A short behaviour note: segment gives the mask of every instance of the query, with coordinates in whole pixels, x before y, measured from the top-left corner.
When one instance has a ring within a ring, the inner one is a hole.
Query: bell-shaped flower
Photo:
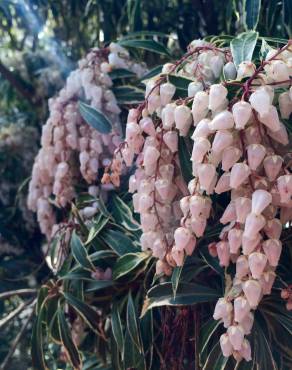
[[[283,161],[282,157],[281,157],[278,155],[270,155],[272,156],[267,156],[264,160],[263,165],[264,163],[264,168],[267,176],[270,181],[274,181],[277,177],[281,169]]]
[[[239,197],[234,200],[235,204],[236,214],[237,219],[235,220],[240,223],[245,223],[247,215],[251,212],[251,199],[250,199],[246,197]]]
[[[191,82],[188,86],[188,97],[193,97],[197,94],[196,93],[203,90],[203,86],[201,82],[197,81],[195,81]]]
[[[191,220],[191,228],[193,232],[196,236],[196,237],[200,237],[203,236],[206,226],[207,222],[206,218],[202,217],[192,217]]]
[[[259,144],[250,144],[247,148],[248,163],[250,168],[255,171],[259,166],[262,162],[266,154],[266,149],[263,145]]]
[[[223,130],[225,130],[233,128],[234,124],[234,119],[232,113],[227,110],[224,110],[216,115],[210,123],[209,126],[212,131]]]
[[[228,328],[227,332],[229,339],[230,342],[235,350],[239,351],[241,349],[244,338],[244,331],[241,325],[233,325]]]
[[[265,254],[258,252],[252,252],[248,257],[248,261],[250,270],[253,278],[255,279],[259,279],[262,275],[267,263],[267,257]]]
[[[248,260],[246,256],[241,255],[241,256],[238,257],[236,263],[236,277],[240,279],[241,279],[246,276],[249,272],[249,267]]]
[[[193,235],[187,244],[184,249],[186,254],[186,255],[191,256],[196,246],[196,239]]]
[[[213,111],[216,111],[224,102],[227,96],[228,90],[221,84],[212,84],[209,91],[209,109]]]
[[[230,184],[230,174],[231,173],[227,172],[220,177],[216,185],[215,189],[214,189],[217,194],[221,194],[221,193],[229,191],[231,189]]]
[[[184,249],[189,242],[191,238],[191,233],[188,228],[182,227],[180,227],[176,229],[174,233],[174,238],[177,249],[182,250]]]
[[[163,127],[164,129],[168,130],[172,128],[173,128],[175,120],[174,117],[174,113],[176,106],[175,104],[168,104],[162,109],[161,116]]]
[[[172,153],[174,153],[178,151],[178,137],[177,132],[173,131],[168,131],[163,135],[163,139],[164,143],[165,143]]]
[[[289,138],[287,130],[285,126],[281,121],[280,124],[280,128],[278,131],[274,131],[274,132],[268,129],[267,132],[270,137],[277,142],[284,146],[289,144]]]
[[[247,217],[246,219],[244,233],[250,237],[250,238],[254,238],[260,230],[264,227],[266,222],[265,217],[260,214],[250,213]]]
[[[203,160],[205,155],[207,154],[211,147],[211,145],[208,139],[204,138],[198,138],[194,140],[193,148],[191,158],[192,161],[196,163],[201,163]]]
[[[233,310],[233,307],[231,302],[229,302],[224,298],[219,298],[215,306],[213,317],[215,320],[219,320],[223,318],[228,316]]]
[[[280,239],[280,236],[282,232],[282,224],[279,219],[275,218],[274,219],[268,220],[264,228],[264,230],[267,236],[272,239]]]
[[[261,240],[261,236],[260,233],[257,233],[255,237],[251,238],[250,238],[249,234],[243,233],[242,238],[242,250],[244,255],[248,255],[254,251],[257,246],[258,246]]]
[[[232,111],[235,123],[236,130],[240,130],[244,129],[251,116],[252,112],[252,108],[250,104],[249,103],[244,101],[240,101],[240,102],[235,103],[232,108]]]
[[[228,267],[230,260],[230,254],[229,243],[225,241],[221,241],[217,243],[217,252],[220,264],[220,266]]]
[[[216,175],[216,169],[214,165],[212,164],[199,164],[197,168],[197,171],[200,184],[200,188],[207,191],[214,180],[214,179]]]
[[[222,169],[225,171],[229,171],[232,166],[239,160],[242,154],[241,150],[238,149],[238,148],[231,146],[224,149],[222,155]]]
[[[252,195],[252,212],[256,214],[261,214],[264,210],[272,201],[272,195],[268,192],[266,190],[258,189],[259,190],[255,190]]]
[[[151,136],[155,136],[156,134],[156,132],[154,124],[151,118],[149,117],[145,117],[140,120],[139,124],[141,128],[147,135]]]
[[[280,123],[279,119],[278,112],[275,106],[270,106],[268,112],[259,115],[259,119],[267,128],[273,132],[275,132],[279,130],[280,128]]]
[[[279,240],[275,239],[269,239],[265,241],[262,244],[264,252],[267,257],[269,263],[272,267],[276,267],[278,264],[279,260],[282,250],[282,244]]]
[[[230,183],[231,188],[237,189],[235,188],[237,188],[247,180],[250,174],[250,169],[248,165],[244,163],[235,163],[232,168],[231,170]]]
[[[234,318],[236,322],[241,323],[249,313],[251,309],[250,305],[247,299],[243,296],[238,296],[240,297],[235,298],[234,303]]]
[[[191,138],[194,140],[197,138],[203,137],[206,138],[211,134],[211,131],[209,127],[210,120],[206,118],[201,120],[200,120],[195,129],[193,133]]]
[[[236,220],[236,214],[235,205],[233,201],[231,201],[226,208],[223,214],[220,219],[220,221],[222,224],[226,224],[230,222],[232,222]]]
[[[290,116],[292,112],[292,101],[289,96],[289,92],[288,91],[280,94],[278,98],[280,112],[281,114],[281,118],[285,119],[289,119]]]
[[[224,357],[228,357],[232,355],[233,351],[233,347],[229,339],[229,337],[227,333],[220,335],[220,345],[222,353]]]
[[[193,100],[192,109],[192,114],[195,127],[203,118],[205,118],[208,112],[209,96],[207,92],[203,91],[198,91],[200,92],[197,92]]]
[[[262,289],[260,284],[258,281],[254,280],[247,280],[242,285],[245,296],[251,308],[255,309],[258,305],[260,301],[262,293]]]
[[[183,266],[184,258],[184,251],[179,249],[175,246],[174,246],[171,251],[171,255],[177,266]]]
[[[246,362],[247,360],[247,362],[252,360],[251,353],[251,348],[250,344],[248,340],[244,339],[242,345],[241,349],[240,349],[239,353]]]
[[[244,332],[245,335],[249,335],[251,332],[252,327],[254,322],[254,316],[252,312],[249,312],[243,319],[240,324],[241,324],[242,328],[243,328]]]
[[[233,142],[233,136],[231,132],[224,130],[216,132],[212,145],[212,149],[217,155],[217,153],[221,153],[224,149],[231,146]]]
[[[236,228],[232,228],[232,229],[228,231],[228,240],[230,247],[230,253],[235,254],[237,253],[242,243],[242,235],[243,233],[241,229]]]
[[[269,89],[267,89],[267,86],[263,86],[265,87],[261,87],[251,94],[249,100],[251,104],[251,105],[258,113],[262,115],[263,114],[268,113],[269,110],[272,103],[273,98]]]
[[[274,271],[268,271],[264,272],[259,281],[262,287],[262,291],[264,295],[268,295],[272,293],[271,292],[276,276],[276,275]]]
[[[277,180],[277,187],[280,195],[281,203],[287,203],[291,200],[292,192],[292,175],[282,175],[284,176],[280,176]]]
[[[146,166],[151,166],[155,165],[157,161],[160,156],[160,152],[154,147],[152,146],[148,146],[145,151],[144,154],[144,159],[143,164]]]
[[[160,95],[161,103],[163,106],[169,103],[173,97],[175,93],[176,87],[172,84],[168,82],[164,83],[165,84],[160,85]]]

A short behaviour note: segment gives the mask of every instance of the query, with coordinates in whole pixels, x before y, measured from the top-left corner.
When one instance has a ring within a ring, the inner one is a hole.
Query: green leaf
[[[80,356],[78,350],[75,345],[72,339],[70,331],[63,312],[60,308],[58,311],[58,315],[59,329],[62,342],[67,354],[70,361],[74,369],[78,369],[78,370],[82,368]]]
[[[262,42],[260,52],[261,59],[264,60],[266,57],[269,51],[273,49],[268,45],[268,44],[264,38],[262,38]]]
[[[291,38],[292,34],[292,4],[291,0],[283,0],[283,22],[285,26],[287,32],[290,38]]]
[[[206,286],[193,283],[185,283],[181,282],[178,287],[175,299],[173,296],[172,285],[169,281],[158,285],[150,289],[147,294],[147,298],[145,299],[141,316],[142,316],[150,309],[154,307],[167,306],[171,306],[192,305],[198,303],[207,302],[211,302],[216,300],[220,297],[220,293],[215,290],[210,288]]]
[[[169,75],[168,78],[169,82],[173,84],[176,88],[176,90],[174,98],[183,98],[188,96],[188,86],[191,82],[195,81],[181,76],[173,75]]]
[[[179,266],[175,267],[172,273],[171,279],[173,294],[174,298],[175,298],[177,290],[179,283],[180,278],[183,267],[184,266]]]
[[[149,258],[149,254],[148,254],[144,252],[138,252],[136,253],[129,253],[124,255],[118,259],[113,269],[113,279],[116,280],[127,274],[133,270],[143,262],[147,259]]]
[[[131,78],[136,77],[136,74],[133,72],[129,70],[121,68],[117,68],[110,72],[109,71],[109,76],[110,76],[112,80],[123,78]]]
[[[92,280],[91,274],[90,271],[82,269],[83,268],[77,267],[79,268],[73,269],[66,274],[60,277],[60,280]]]
[[[190,147],[190,140],[186,138],[180,136],[179,139],[179,157],[180,165],[183,177],[186,183],[190,183],[188,182],[193,178],[192,171],[192,164],[190,160],[191,156],[191,154],[188,148],[189,145]]]
[[[60,344],[62,342],[61,341],[58,322],[57,317],[57,313],[59,305],[59,297],[53,297],[48,300],[47,304],[46,317],[46,322],[48,326],[50,336],[51,336],[54,341]]]
[[[124,104],[129,103],[136,104],[141,102],[144,101],[144,91],[135,87],[124,85],[126,86],[121,86],[113,88],[112,90],[119,104]]]
[[[111,122],[109,120],[102,112],[94,108],[89,105],[79,101],[79,110],[82,117],[88,124],[98,131],[103,134],[108,134],[111,132],[112,128]]]
[[[226,366],[229,358],[223,356],[219,343],[217,343],[213,348],[209,354],[209,355],[202,369],[203,370],[222,370],[226,369]]]
[[[45,363],[43,348],[43,321],[45,318],[45,300],[40,307],[34,323],[33,326],[32,330],[31,345],[31,351],[32,363],[33,369],[38,370],[49,370]]]
[[[148,311],[140,320],[140,330],[141,338],[143,346],[143,351],[147,360],[147,369],[152,369],[153,353],[154,336],[153,319],[153,313],[152,311]]]
[[[122,327],[121,320],[118,308],[116,304],[114,304],[112,309],[111,318],[111,326],[113,334],[119,350],[122,354],[123,357],[124,351],[124,339]]]
[[[118,224],[123,226],[127,229],[131,231],[135,231],[140,229],[140,225],[138,223],[133,217],[131,210],[127,204],[117,195],[113,193],[112,198],[112,213],[115,219]]]
[[[72,233],[71,242],[71,250],[74,257],[77,262],[84,268],[88,270],[93,270],[95,269],[89,258],[87,251],[80,239],[77,235],[75,231]]]
[[[261,7],[261,0],[245,0],[245,10],[244,8],[245,14],[245,26],[246,30],[255,30],[257,26],[259,20],[259,16]]]
[[[250,32],[245,32],[240,34],[235,38],[231,41],[230,45],[233,58],[235,65],[238,66],[241,62],[246,61],[251,61],[258,37],[258,32],[252,31],[248,31]]]
[[[200,334],[199,339],[200,337],[199,348],[199,353],[200,359],[202,363],[205,363],[207,357],[209,353],[209,349],[208,345],[213,335],[214,334],[221,323],[219,320],[215,320],[212,318],[204,324],[201,328],[200,330]]]
[[[100,317],[96,310],[87,304],[81,301],[69,293],[63,293],[64,297],[69,305],[73,307],[79,314],[87,323],[91,328],[92,330],[96,332],[96,330]]]
[[[124,47],[129,48],[141,49],[145,50],[164,55],[169,56],[171,55],[169,50],[161,43],[153,40],[145,40],[133,39],[129,39],[127,40],[123,39],[118,41],[119,44]]]
[[[156,76],[162,72],[163,65],[159,65],[155,67],[148,72],[144,75],[142,76],[140,80],[143,81],[145,81],[155,76]]]
[[[120,256],[122,256],[128,253],[134,253],[138,251],[133,242],[127,235],[119,231],[107,229],[106,232],[105,232],[101,234],[102,238],[109,246],[111,248]]]
[[[114,284],[115,283],[111,280],[95,280],[97,281],[92,281],[87,284],[86,288],[86,292],[91,292],[100,290],[110,286],[113,286]]]
[[[130,292],[128,296],[127,313],[127,327],[130,335],[133,342],[137,347],[140,353],[141,353],[142,349],[141,346],[140,335],[139,331],[138,326],[136,311],[132,297],[131,292]]]
[[[105,226],[109,220],[108,218],[104,218],[102,214],[99,214],[98,218],[92,222],[87,239],[85,243],[85,245],[90,244],[90,243],[99,233]]]

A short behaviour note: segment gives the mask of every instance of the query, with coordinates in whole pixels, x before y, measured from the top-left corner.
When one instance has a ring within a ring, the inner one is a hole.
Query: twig
[[[34,307],[36,303],[36,300],[35,300],[32,305],[32,310],[29,316],[21,328],[20,332],[18,334],[15,338],[12,344],[8,353],[3,361],[1,365],[0,370],[5,370],[18,345],[22,338],[25,333],[27,327],[29,323],[33,316],[34,312],[33,306]]]
[[[29,301],[23,302],[16,308],[16,309],[12,311],[5,317],[1,320],[0,321],[0,329],[1,329],[17,316],[29,305],[31,304],[32,300]]]

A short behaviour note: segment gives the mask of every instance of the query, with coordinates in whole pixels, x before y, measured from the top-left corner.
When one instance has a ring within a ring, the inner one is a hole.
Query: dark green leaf
[[[183,177],[186,183],[190,183],[188,182],[193,178],[192,171],[192,162],[190,161],[191,155],[190,151],[187,144],[191,145],[190,144],[189,140],[180,136],[179,139],[179,155],[180,165]]]
[[[102,233],[102,238],[109,246],[111,248],[120,256],[124,255],[128,253],[134,253],[138,251],[133,242],[127,235],[122,233],[122,232],[114,230],[109,230],[109,229],[105,231],[107,232]]]
[[[34,323],[33,325],[31,341],[31,353],[33,369],[38,370],[49,370],[45,363],[43,348],[43,321],[45,318],[45,300],[40,307]]]
[[[200,334],[199,350],[201,362],[204,364],[209,353],[209,349],[208,345],[213,335],[221,323],[218,319],[217,321],[212,318],[208,321],[201,327]]]
[[[124,255],[118,259],[113,269],[113,278],[114,280],[118,279],[132,271],[143,262],[150,257],[149,256],[148,254],[144,252],[138,252],[136,253],[129,253]]]
[[[131,231],[139,230],[140,229],[140,225],[138,223],[133,217],[131,210],[127,204],[118,196],[115,194],[113,194],[112,199],[112,213],[117,223],[123,226],[127,229]]]
[[[48,300],[47,306],[47,310],[46,320],[48,327],[50,336],[51,336],[54,341],[60,344],[61,342],[58,321],[57,317],[57,313],[59,305],[59,297],[52,297],[52,298]]]
[[[87,239],[85,243],[86,245],[90,243],[99,233],[102,230],[109,220],[108,218],[104,218],[102,214],[100,214],[97,219],[93,221],[91,226],[89,232]]]
[[[235,38],[231,41],[230,45],[233,58],[235,65],[238,66],[241,62],[246,61],[251,61],[253,55],[254,49],[256,45],[258,37],[258,32],[252,31],[248,31],[250,32],[245,32],[240,34]]]
[[[129,103],[136,104],[141,102],[144,101],[144,91],[135,87],[129,86],[120,86],[112,89],[115,96],[119,104],[124,104]]]
[[[193,283],[184,283],[182,282],[179,284],[175,298],[173,297],[172,286],[171,282],[165,282],[167,283],[162,283],[150,289],[147,294],[147,298],[145,299],[142,312],[142,317],[146,312],[146,311],[154,307],[164,306],[168,305],[172,306],[189,305],[204,302],[209,302],[214,301],[220,297],[220,293],[215,290],[210,288],[206,286]]]
[[[92,264],[90,260],[86,249],[80,239],[77,235],[75,231],[72,233],[71,242],[71,247],[72,253],[76,261],[84,268],[90,270],[94,270],[94,266]]]
[[[112,309],[111,320],[111,324],[113,335],[117,344],[119,350],[122,354],[123,356],[124,352],[124,339],[122,327],[121,320],[118,308],[116,304],[114,304]]]
[[[178,266],[176,267],[175,267],[172,273],[171,279],[172,285],[173,295],[175,299],[177,289],[179,284],[181,274],[183,267],[184,266]]]
[[[79,110],[82,117],[88,124],[98,131],[103,134],[108,134],[111,132],[112,128],[111,122],[109,120],[102,112],[80,101],[79,102]]]
[[[62,342],[67,354],[70,361],[74,369],[78,369],[78,370],[82,368],[81,361],[78,350],[75,345],[72,339],[70,331],[63,312],[60,308],[58,311],[58,315],[59,329]]]
[[[93,262],[99,261],[99,260],[108,258],[112,258],[116,256],[114,252],[111,250],[102,250],[93,253],[89,255],[89,259]],[[107,232],[114,231],[112,230],[108,230]]]
[[[110,76],[112,80],[122,78],[131,78],[136,77],[135,73],[126,69],[125,69],[119,68],[121,69],[115,69],[109,73],[109,77]]]
[[[96,312],[97,311],[87,304],[81,301],[69,293],[64,293],[64,297],[69,305],[73,307],[88,324],[91,328],[92,330],[96,331],[97,326],[100,319],[99,314]]]
[[[143,81],[147,80],[155,76],[156,76],[161,73],[163,65],[158,65],[160,66],[157,66],[152,69],[144,75],[142,76],[140,80]]]
[[[86,288],[86,292],[91,292],[103,289],[107,287],[115,285],[113,284],[115,283],[111,280],[95,280],[97,281],[92,281],[87,284]]]
[[[152,40],[147,40],[131,39],[125,40],[119,40],[118,43],[122,46],[128,48],[132,48],[148,50],[149,51],[160,54],[170,56],[170,52],[162,43]]]
[[[245,0],[245,24],[246,30],[255,30],[257,26],[259,20],[259,16],[261,7],[261,0]]]
[[[139,351],[140,353],[142,349],[141,346],[140,335],[138,325],[136,311],[132,297],[131,292],[130,292],[128,296],[127,313],[127,327],[130,335],[133,342],[137,347]]]
[[[92,280],[90,271],[86,270],[83,270],[83,269],[79,267],[75,269],[70,271],[66,274],[65,275],[60,277],[61,280]]]
[[[202,370],[222,370],[226,369],[226,366],[229,358],[223,356],[219,343],[217,343],[213,348],[209,354],[208,358],[203,366]]]
[[[287,32],[290,38],[292,35],[292,4],[291,0],[283,0],[283,22],[285,26]]]

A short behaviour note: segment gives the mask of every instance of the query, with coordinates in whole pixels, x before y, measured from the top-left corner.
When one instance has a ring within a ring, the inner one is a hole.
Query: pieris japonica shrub
[[[101,363],[116,369],[247,369],[291,368],[291,353],[289,347],[292,327],[291,304],[292,300],[289,240],[292,204],[290,128],[289,120],[292,110],[291,81],[292,43],[268,45],[255,31],[237,36],[229,44],[228,39],[194,40],[181,58],[156,68],[141,79],[145,86],[145,95],[139,105],[134,97],[128,101],[128,119],[108,109],[107,95],[114,96],[101,91],[97,101],[89,94],[97,93],[96,87],[105,83],[101,76],[109,76],[109,64],[127,62],[117,67],[140,74],[141,66],[131,63],[127,51],[111,43],[111,53],[94,49],[80,66],[76,95],[67,97],[69,82],[51,106],[51,115],[43,131],[42,147],[35,164],[29,200],[38,212],[39,221],[49,240],[53,233],[64,253],[54,277],[46,282],[39,291],[37,311],[32,340],[34,368],[45,369],[49,358],[44,356],[43,341],[46,333],[50,342],[62,344],[58,356],[61,364],[70,362],[74,369],[91,368]],[[98,130],[107,126],[103,118],[96,127],[89,118],[90,107],[104,113],[113,122],[111,132],[101,134]],[[82,74],[96,60],[98,84],[90,83]],[[66,210],[66,216],[57,220],[51,204]],[[120,122],[126,126],[124,138],[118,128]],[[92,143],[99,140],[102,149],[96,151]],[[77,99],[86,100],[92,105],[77,104]],[[76,136],[71,131],[71,122],[75,122]],[[135,46],[146,47],[135,40]],[[111,91],[106,83],[105,92]],[[72,211],[67,207],[73,202]]]

